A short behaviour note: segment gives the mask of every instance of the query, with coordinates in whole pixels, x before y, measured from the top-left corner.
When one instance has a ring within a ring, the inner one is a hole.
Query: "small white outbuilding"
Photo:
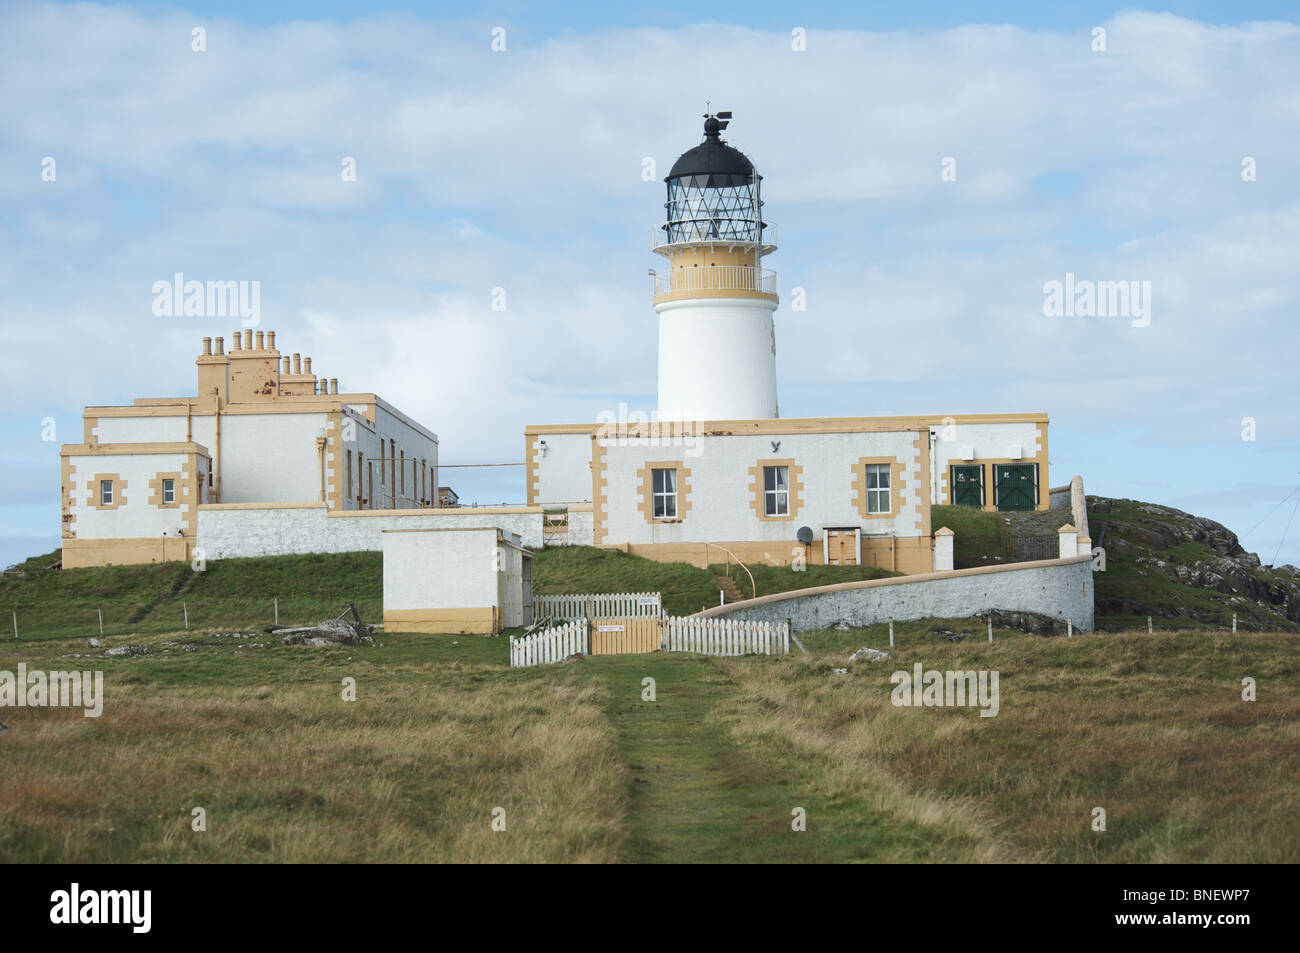
[[[496,527],[433,529],[400,529],[383,531],[383,619],[385,632],[412,632],[496,634],[507,628],[522,626],[531,621],[532,553],[522,545],[519,536]]]

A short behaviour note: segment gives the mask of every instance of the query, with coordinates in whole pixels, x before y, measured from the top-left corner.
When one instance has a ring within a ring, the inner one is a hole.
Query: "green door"
[[[983,508],[983,465],[953,465],[951,469],[952,498],[954,505]]]
[[[999,511],[1020,510],[1033,510],[1037,506],[1036,464],[997,464],[994,468],[995,474],[996,506]]]

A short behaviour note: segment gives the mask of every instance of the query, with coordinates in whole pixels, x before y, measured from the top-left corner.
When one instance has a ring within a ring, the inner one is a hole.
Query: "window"
[[[101,505],[108,506],[113,505],[114,499],[113,480],[100,480],[100,497]]]
[[[655,519],[675,519],[677,514],[676,469],[652,469],[652,511]]]
[[[891,466],[887,464],[867,464],[865,467],[867,512],[871,514],[891,513],[890,491]]]
[[[764,515],[769,516],[784,516],[789,514],[789,471],[787,466],[765,466],[764,471]]]
[[[162,481],[162,500],[164,504],[170,504],[175,503],[175,480],[172,478],[164,478]]]

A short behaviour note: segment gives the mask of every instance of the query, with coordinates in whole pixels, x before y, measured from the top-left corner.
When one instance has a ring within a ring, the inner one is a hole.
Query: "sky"
[[[1223,522],[1267,563],[1300,563],[1300,420],[1296,416],[1300,234],[1300,18],[1294,3],[1175,3],[1144,9],[1089,3],[829,5],[754,2],[701,13],[700,3],[540,4],[232,3],[38,4],[0,3],[0,387],[0,564],[58,548],[59,445],[80,441],[82,407],[193,393],[201,337],[232,334],[238,319],[155,316],[153,283],[173,277],[260,282],[260,325],[348,391],[376,392],[438,433],[443,464],[521,462],[525,424],[593,421],[601,411],[655,407],[657,322],[650,304],[651,230],[663,217],[663,176],[677,156],[698,142],[705,105],[735,113],[726,137],[756,162],[780,248],[764,262],[778,273],[777,368],[782,416],[1047,412],[1053,486],[1080,474],[1089,493],[1159,502]],[[1046,287],[1073,282],[1134,282],[1150,296],[1146,315],[1048,314]],[[444,470],[464,502],[522,502],[522,468]]]

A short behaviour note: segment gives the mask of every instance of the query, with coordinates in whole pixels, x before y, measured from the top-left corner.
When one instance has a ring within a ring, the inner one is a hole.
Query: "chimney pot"
[[[272,350],[276,350],[275,340],[276,332],[272,331],[268,331],[266,334],[267,342],[267,349]]]
[[[291,373],[290,368],[290,357],[286,355],[282,358],[283,362],[282,374],[287,375]]]
[[[247,328],[244,332],[244,348],[250,350],[252,349],[253,335],[253,331]]]
[[[259,351],[265,349],[264,336],[264,332],[260,331],[256,331],[256,347]]]
[[[203,347],[202,356],[210,356],[212,352],[211,349],[212,341],[211,337],[203,337],[202,341],[203,343]]]
[[[304,373],[309,375],[312,373],[311,368],[311,358],[307,356],[304,360]]]
[[[300,353],[296,352],[293,355],[293,373],[297,375],[301,374],[301,358]]]
[[[224,356],[224,338],[219,336],[215,338],[215,354],[219,356]]]
[[[330,393],[337,395],[338,393],[338,380],[335,378],[330,378]]]
[[[232,352],[241,350],[242,345],[241,343],[242,339],[239,330],[236,330],[233,334],[231,348]]]

